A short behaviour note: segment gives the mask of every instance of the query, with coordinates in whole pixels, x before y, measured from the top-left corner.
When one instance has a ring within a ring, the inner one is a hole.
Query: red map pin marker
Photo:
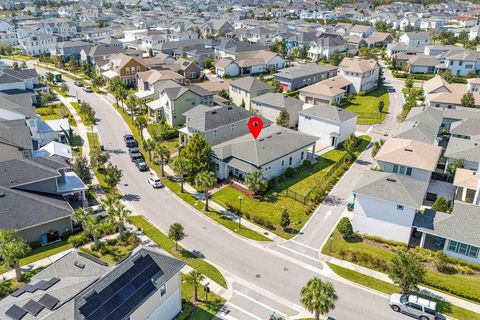
[[[263,128],[263,122],[261,118],[259,117],[251,117],[248,122],[248,126],[249,130],[254,138],[256,140]]]

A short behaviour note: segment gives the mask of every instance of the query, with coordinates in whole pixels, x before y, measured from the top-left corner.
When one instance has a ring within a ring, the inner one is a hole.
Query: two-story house
[[[307,63],[294,66],[283,69],[278,72],[274,74],[274,79],[279,82],[282,86],[283,91],[287,91],[296,90],[333,77],[337,75],[338,67],[329,65],[322,65],[314,63]]]
[[[247,77],[239,79],[230,82],[229,89],[229,95],[231,100],[235,105],[243,107],[251,112],[251,100],[256,97],[269,92],[273,92],[275,88],[268,84],[253,77]]]
[[[22,54],[36,56],[44,54],[49,54],[53,50],[55,50],[57,39],[54,35],[42,34],[41,35],[29,36],[19,39],[19,43],[22,49]]]
[[[428,32],[406,32],[400,36],[399,40],[407,45],[416,47],[429,45],[430,43],[431,38]]]
[[[352,92],[357,94],[362,91],[364,92],[376,88],[379,75],[380,66],[377,61],[373,59],[367,60],[362,59],[358,58],[344,58],[340,64],[340,75],[342,76],[352,83]]]
[[[141,59],[135,57],[129,56],[123,53],[114,54],[110,56],[108,63],[101,67],[102,72],[102,76],[109,80],[118,77],[128,86],[135,86],[137,82],[136,74],[147,70]]]

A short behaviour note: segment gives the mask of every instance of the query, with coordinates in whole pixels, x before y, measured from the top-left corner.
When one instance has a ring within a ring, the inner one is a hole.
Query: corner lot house
[[[304,105],[304,109],[299,112],[299,120],[298,131],[304,133],[317,137],[317,148],[328,147],[332,147],[336,148],[339,144],[346,140],[350,135],[355,133],[358,115],[347,110],[330,105],[309,105]]]
[[[274,74],[274,79],[281,83],[283,91],[287,91],[296,90],[301,88],[324,80],[333,77],[337,75],[338,67],[333,66],[329,65],[321,65],[314,63],[310,63],[306,64],[302,64],[284,69]]]
[[[298,112],[303,108],[303,102],[297,99],[287,96],[286,96],[281,93],[268,93],[252,99],[252,110],[258,113],[267,119],[275,123],[279,116],[281,111],[284,109],[288,112],[289,116],[289,128],[296,128],[298,125]]]
[[[256,97],[264,94],[270,92],[274,92],[274,87],[268,84],[253,77],[245,77],[231,82],[229,88],[229,95],[233,103],[238,106],[244,106],[247,110],[251,111],[251,100]]]
[[[357,94],[361,91],[368,91],[376,88],[379,75],[380,65],[374,59],[366,60],[358,58],[344,58],[340,64],[340,75],[344,77],[352,83],[353,88],[352,92]]]
[[[102,71],[101,75],[108,80],[112,80],[113,78],[120,77],[124,81],[127,86],[132,86],[136,85],[137,81],[136,73],[147,71],[142,61],[138,58],[129,56],[123,53],[116,55],[112,55],[109,60],[108,64],[101,67]]]
[[[225,180],[232,176],[242,179],[249,173],[256,171],[261,170],[264,178],[268,180],[280,175],[289,167],[297,167],[307,160],[311,161],[313,156],[309,150],[315,150],[315,137],[292,130],[273,125],[263,129],[256,141],[250,133],[217,145],[212,147],[212,157],[215,164],[215,173],[218,179]]]
[[[383,238],[397,241],[407,243],[409,242],[412,226],[417,210],[421,207],[428,186],[428,182],[415,179],[402,175],[385,172],[371,171],[367,171],[362,177],[360,181],[354,188],[355,201],[354,212],[352,222],[355,232],[366,234],[379,236]]]
[[[153,319],[173,320],[181,310],[181,269],[185,264],[179,260],[166,256],[157,249],[140,246],[134,250],[132,254],[113,267],[98,259],[83,252],[76,250],[70,252],[33,277],[29,284],[19,289],[0,302],[0,317],[7,319],[9,314],[23,314],[22,318],[27,319]],[[31,305],[38,306],[38,313],[33,317]]]
[[[349,80],[342,76],[335,76],[335,77],[319,82],[301,89],[300,88],[299,95],[299,99],[304,102],[308,104],[321,104],[319,105],[327,104],[340,103],[344,99],[345,95],[353,92],[353,88],[352,84]]]

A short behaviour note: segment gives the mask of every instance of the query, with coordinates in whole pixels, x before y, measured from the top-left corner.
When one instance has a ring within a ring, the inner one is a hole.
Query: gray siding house
[[[337,75],[338,67],[329,65],[321,65],[314,63],[309,63],[307,64],[301,64],[297,66],[286,68],[274,74],[274,79],[280,82],[282,86],[283,91],[287,91],[296,90],[304,87],[324,80],[333,77]]]

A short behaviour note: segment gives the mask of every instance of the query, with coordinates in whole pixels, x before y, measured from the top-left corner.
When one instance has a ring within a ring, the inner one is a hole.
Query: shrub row
[[[340,257],[345,260],[376,270],[383,272],[387,272],[389,269],[389,265],[387,261],[383,259],[366,252],[362,252],[354,250],[346,249],[347,250],[341,249],[339,252]]]
[[[436,274],[431,272],[427,272],[425,279],[423,283],[426,285],[430,286],[463,298],[478,302],[480,302],[480,291],[473,286],[470,286],[468,282],[464,281],[453,281],[449,280],[445,281],[446,276]]]
[[[413,74],[413,78],[416,80],[429,80],[436,76],[435,75],[429,74]],[[392,74],[395,78],[405,79],[412,73],[407,73],[395,72],[396,71],[392,72]]]

